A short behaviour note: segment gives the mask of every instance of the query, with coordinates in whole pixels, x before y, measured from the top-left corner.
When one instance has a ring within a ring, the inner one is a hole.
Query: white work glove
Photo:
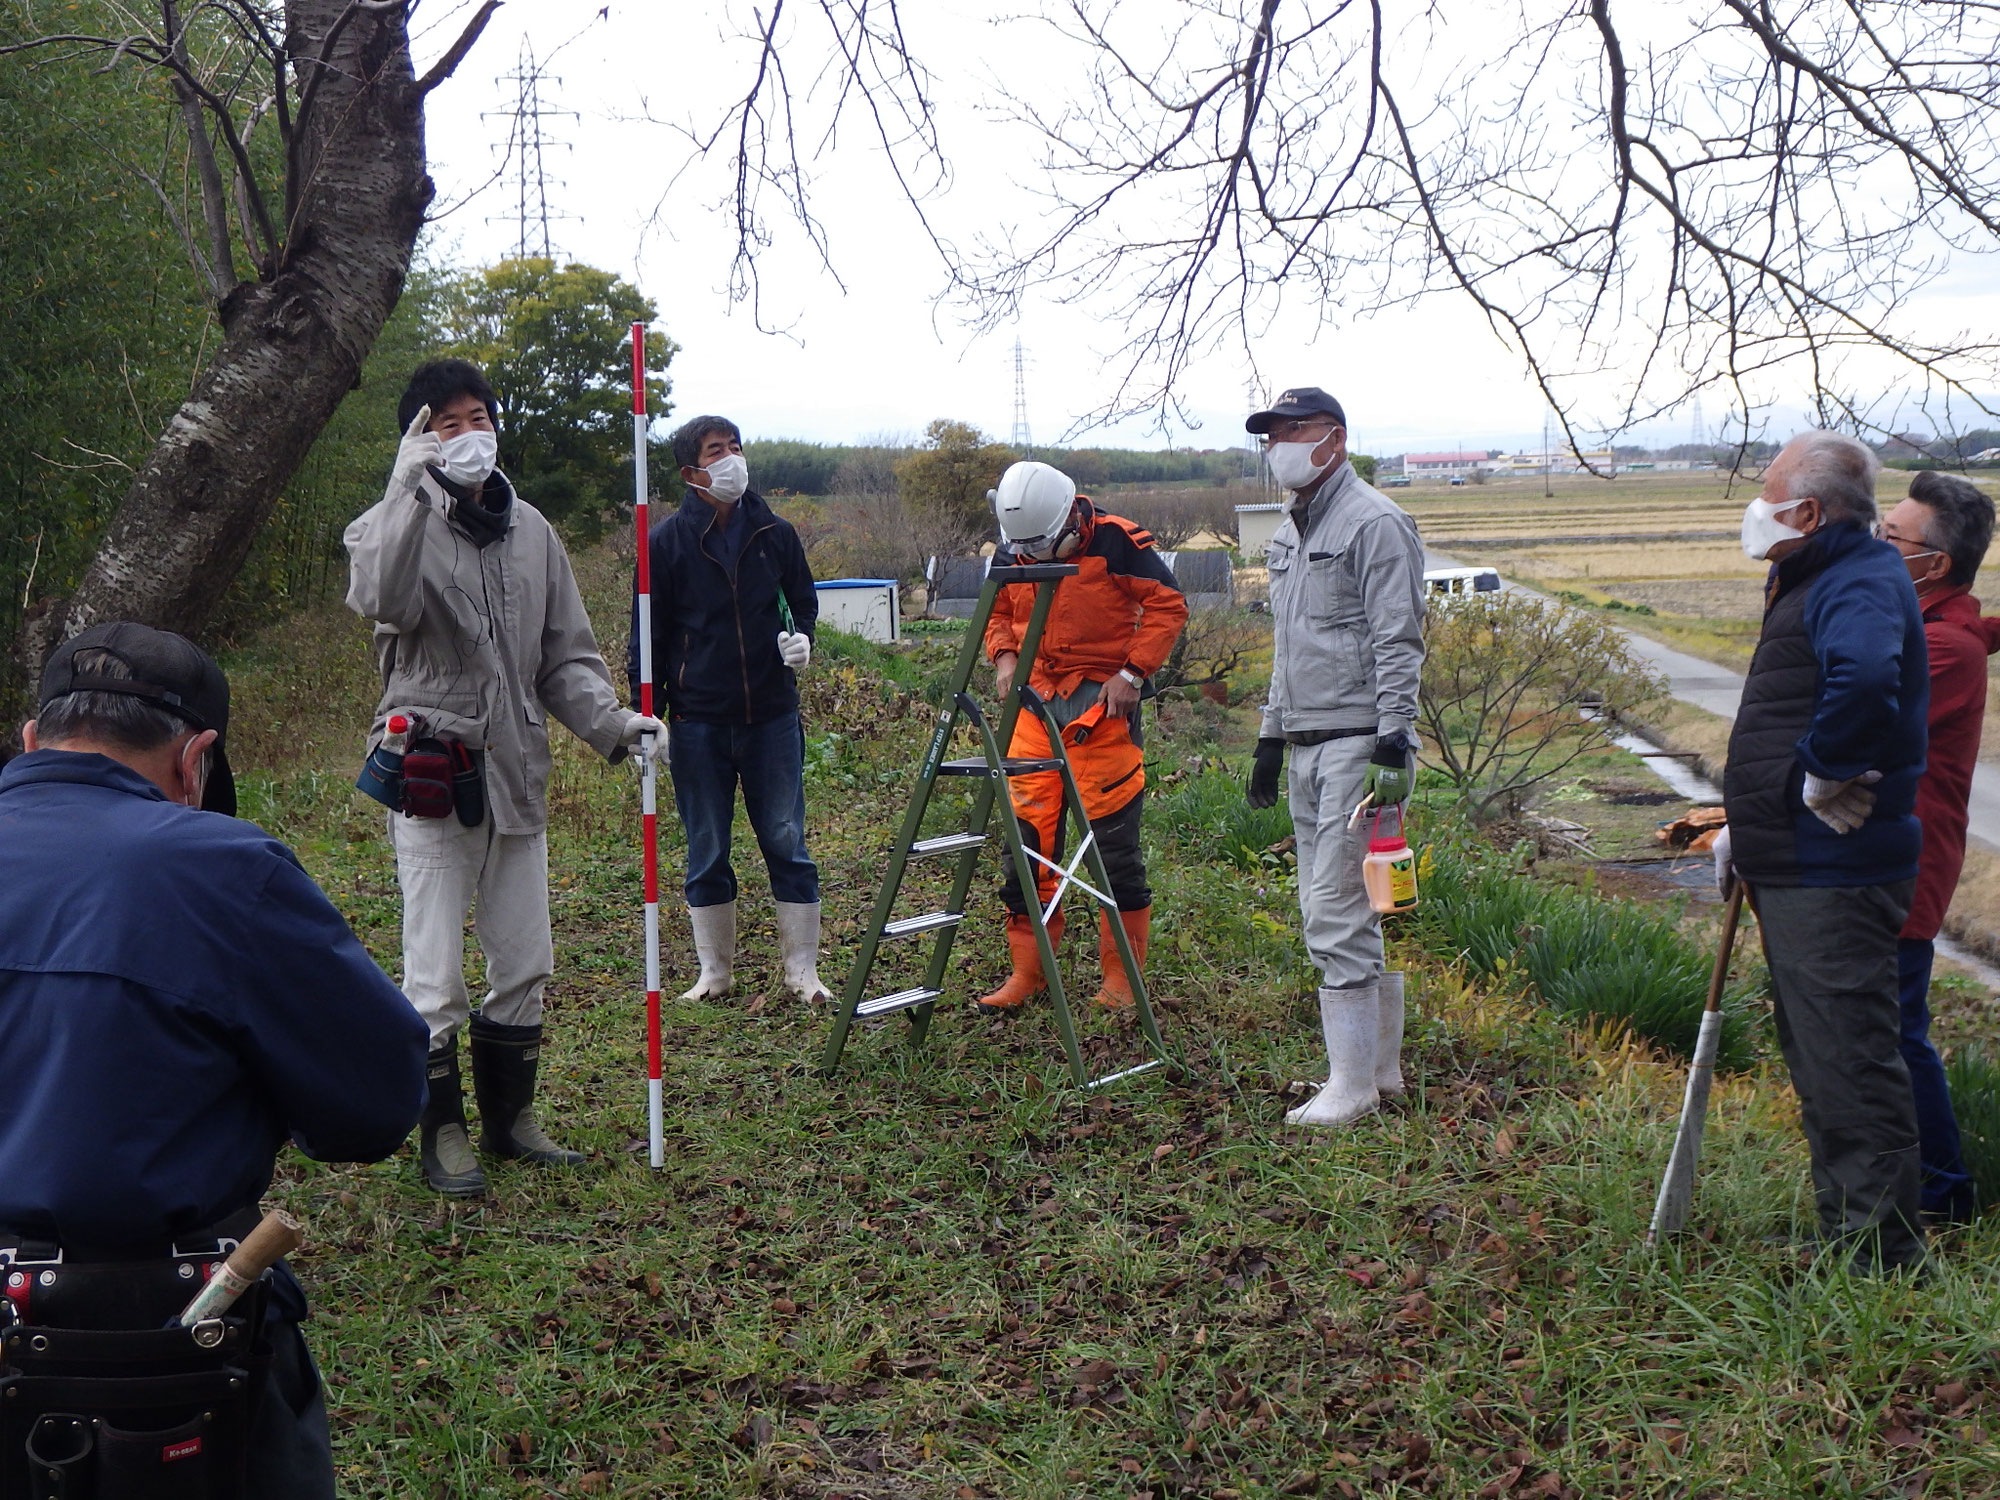
[[[1808,773],[1804,777],[1803,799],[1807,807],[1824,823],[1838,834],[1851,833],[1867,820],[1877,799],[1872,785],[1881,779],[1881,772],[1872,770],[1856,778],[1844,781],[1823,779]]]
[[[1714,864],[1716,886],[1721,896],[1727,899],[1737,877],[1732,864],[1732,841],[1729,827],[1725,824],[1719,830],[1711,848]]]
[[[442,466],[444,460],[442,439],[435,433],[425,430],[431,415],[431,408],[426,404],[416,414],[399,444],[391,476],[390,493],[396,495],[415,494],[427,470],[433,466]]]
[[[803,669],[809,664],[812,643],[810,637],[802,633],[779,631],[777,642],[783,664],[795,672]]]
[[[660,737],[664,732],[664,724],[657,718],[635,713],[628,720],[621,730],[620,745],[637,751],[640,756],[651,756],[657,749]]]

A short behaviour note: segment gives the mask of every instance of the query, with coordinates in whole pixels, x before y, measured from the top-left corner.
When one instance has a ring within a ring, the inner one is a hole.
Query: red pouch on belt
[[[404,754],[401,810],[408,816],[441,820],[455,811],[454,776],[457,768],[448,743],[434,738],[424,738],[414,742]]]

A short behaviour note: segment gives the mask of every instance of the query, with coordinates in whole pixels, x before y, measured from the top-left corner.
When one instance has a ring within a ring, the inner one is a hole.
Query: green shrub
[[[1959,1048],[1946,1067],[1948,1085],[1961,1136],[1963,1156],[1974,1180],[1981,1206],[2000,1204],[2000,1066],[1975,1047]]]
[[[1268,851],[1292,833],[1290,813],[1283,800],[1269,809],[1251,809],[1246,800],[1243,778],[1216,762],[1176,784],[1162,789],[1151,801],[1147,816],[1155,834],[1171,844],[1181,858],[1225,862],[1246,870],[1266,867],[1281,857]]]
[[[1713,959],[1678,930],[1679,909],[1662,913],[1574,888],[1540,885],[1510,866],[1482,861],[1476,848],[1446,832],[1426,846],[1415,934],[1432,951],[1461,958],[1475,973],[1517,977],[1538,1000],[1570,1020],[1616,1022],[1639,1036],[1685,1056],[1693,1051]],[[1730,1068],[1747,1066],[1754,1059],[1749,1012],[1740,993],[1727,995],[1717,1063]]]
[[[815,631],[815,664],[843,662],[883,679],[934,704],[941,702],[962,642],[948,637],[932,637],[893,645],[883,644],[826,625]]]

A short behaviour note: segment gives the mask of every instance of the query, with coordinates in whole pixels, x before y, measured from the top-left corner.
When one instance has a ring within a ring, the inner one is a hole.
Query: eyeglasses
[[[1296,441],[1308,436],[1324,436],[1335,430],[1339,425],[1330,417],[1310,418],[1281,419],[1273,423],[1269,431],[1264,434],[1262,440],[1265,447],[1281,442]]]
[[[1897,535],[1889,531],[1885,522],[1877,521],[1871,528],[1871,534],[1875,539],[1888,542],[1897,548],[1900,556],[1906,561],[1926,556],[1943,555],[1943,549],[1932,547],[1922,537],[1910,538]],[[1904,551],[1913,546],[1915,551]]]

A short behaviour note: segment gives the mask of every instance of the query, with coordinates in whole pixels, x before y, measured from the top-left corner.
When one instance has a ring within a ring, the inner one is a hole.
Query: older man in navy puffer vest
[[[1897,938],[1912,899],[1922,835],[1913,807],[1925,760],[1928,665],[1922,619],[1908,574],[1895,548],[1872,537],[1877,458],[1864,444],[1841,434],[1817,430],[1793,439],[1767,469],[1762,495],[1745,510],[1745,553],[1772,561],[1763,627],[1733,728],[1724,785],[1729,825],[1716,853],[1720,872],[1746,880],[1759,918],[1775,996],[1778,1034],[1797,1094],[1810,1151],[1822,1239],[1866,1271],[1919,1265],[1925,1254],[1919,1215],[1918,1133],[1908,1072],[1899,1050]]]

